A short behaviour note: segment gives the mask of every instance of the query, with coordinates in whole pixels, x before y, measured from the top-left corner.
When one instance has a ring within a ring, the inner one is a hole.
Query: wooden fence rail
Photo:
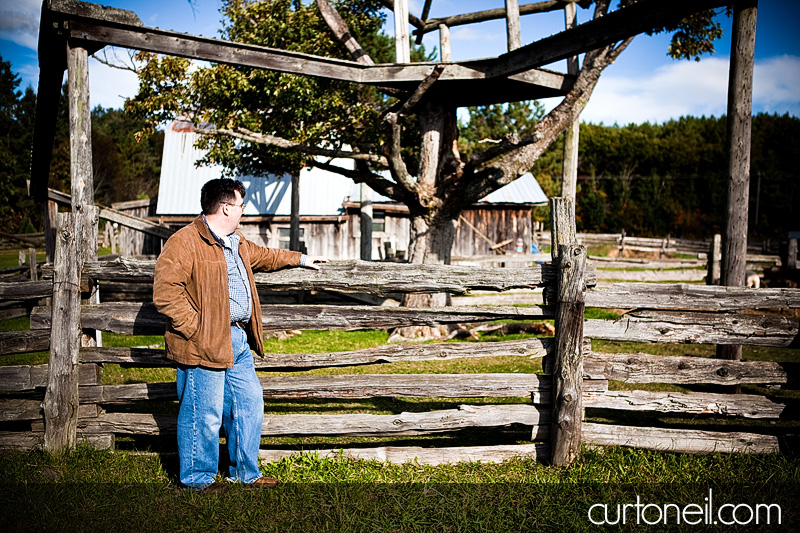
[[[261,375],[264,398],[269,402],[325,400],[347,402],[383,398],[412,399],[430,406],[450,403],[452,407],[391,414],[266,414],[262,430],[264,436],[398,437],[453,432],[474,428],[528,427],[530,444],[424,449],[412,446],[319,451],[323,454],[341,453],[350,456],[438,463],[462,460],[496,461],[519,454],[567,463],[575,454],[574,443],[607,444],[703,453],[714,451],[760,453],[788,450],[794,441],[786,435],[662,428],[645,428],[581,422],[581,412],[647,412],[691,416],[797,420],[797,404],[759,394],[733,395],[711,392],[668,392],[609,390],[609,379],[632,384],[671,383],[680,385],[749,384],[795,387],[800,380],[800,365],[757,361],[737,361],[630,353],[608,354],[592,352],[586,342],[559,348],[556,338],[548,337],[496,342],[448,342],[391,345],[337,352],[273,354],[255,361],[258,371],[278,371],[399,362],[496,357],[543,358],[544,374],[447,374]],[[413,325],[454,325],[499,320],[530,321],[553,320],[566,300],[555,291],[562,266],[546,264],[515,268],[434,266],[344,261],[327,264],[319,271],[293,269],[255,276],[259,290],[303,290],[363,293],[384,297],[409,292],[446,292],[463,295],[485,290],[544,289],[549,306],[517,307],[491,305],[420,309],[358,305],[264,305],[262,311],[265,330],[383,329]],[[800,309],[800,289],[751,289],[685,284],[622,283],[596,288],[597,269],[590,264],[575,286],[582,306],[628,310],[616,320],[578,319],[583,331],[577,338],[667,343],[729,344],[798,348],[800,329],[796,314],[777,311]],[[101,366],[109,363],[147,367],[171,367],[161,348],[81,346],[78,352],[76,382],[78,386],[77,436],[100,446],[114,446],[114,435],[173,435],[176,415],[135,412],[149,402],[176,402],[174,383],[102,384]],[[0,447],[18,449],[39,445],[45,432],[40,394],[48,384],[49,364],[0,366],[0,423],[30,424],[29,432],[0,430]],[[165,320],[149,302],[82,303],[79,310],[80,327],[128,335],[163,335]],[[100,282],[152,284],[154,261],[120,258],[113,261],[87,261],[82,269],[82,291]],[[0,332],[0,355],[48,350],[52,341],[52,308],[35,306],[30,316],[31,332]],[[45,282],[0,283],[0,300],[39,300],[52,295],[53,266],[44,266]],[[565,353],[579,354],[580,370],[566,370],[556,362]],[[570,445],[557,433],[574,422],[581,428]],[[289,450],[262,450],[260,456],[270,460],[291,454]],[[565,389],[549,374],[575,376]],[[458,405],[458,400],[487,400],[483,405]],[[561,318],[556,331],[576,329]],[[580,405],[578,411],[564,411],[565,404]],[[493,398],[515,403],[491,404]],[[562,243],[569,243],[569,227]]]

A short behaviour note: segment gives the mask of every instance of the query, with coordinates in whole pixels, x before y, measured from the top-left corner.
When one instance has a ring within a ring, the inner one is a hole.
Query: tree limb
[[[111,68],[128,71],[138,74],[139,72],[133,59],[134,53],[133,51],[127,50],[130,63],[130,65],[117,62],[116,53],[115,56],[116,61],[109,59],[107,54],[108,48],[104,47],[102,50],[102,58],[96,53],[92,54],[93,58],[102,64]]]
[[[557,106],[536,125],[532,134],[519,139],[506,138],[501,143],[471,157],[465,166],[464,174],[466,186],[460,194],[459,203],[467,205],[510,183],[528,171],[535,161],[565,128],[572,123],[585,107],[601,74],[632,41],[633,36],[619,43],[587,52],[573,88]],[[608,0],[597,0],[594,18],[604,16],[608,9]]]
[[[279,147],[287,151],[334,158],[345,158],[364,161],[386,166],[388,162],[385,156],[362,153],[353,151],[333,150],[302,144],[272,135],[256,133],[245,128],[239,127],[234,130],[213,128],[196,130],[197,134],[208,135],[225,135],[255,143]]]
[[[386,179],[379,175],[371,172],[363,167],[365,165],[356,165],[361,168],[357,170],[343,168],[329,163],[312,160],[308,165],[350,178],[356,183],[366,183],[370,188],[383,195],[401,203],[406,203],[413,198],[405,188],[397,186],[398,184]]]
[[[327,0],[316,0],[316,4],[322,16],[338,40],[347,48],[351,55],[358,63],[371,66],[374,62],[368,54],[362,48],[350,31],[347,24]]]

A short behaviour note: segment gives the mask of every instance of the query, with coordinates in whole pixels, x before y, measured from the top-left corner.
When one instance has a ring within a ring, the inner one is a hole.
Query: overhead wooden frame
[[[455,106],[479,105],[565,96],[574,83],[575,76],[547,70],[541,67],[649,30],[673,23],[701,10],[726,5],[726,0],[644,0],[598,19],[535,42],[494,58],[457,62],[364,65],[356,62],[178,33],[144,26],[136,14],[130,11],[73,0],[45,0],[42,12],[39,47],[40,73],[31,175],[31,192],[38,200],[45,201],[52,149],[55,117],[60,93],[60,83],[65,67],[66,43],[93,51],[108,45],[240,66],[247,66],[294,74],[341,80],[412,92],[439,64],[444,67],[436,83],[426,94],[426,98],[443,99]],[[412,16],[411,23],[419,27],[440,22],[434,20],[424,22]],[[520,13],[542,8],[538,3],[536,8],[520,6]],[[553,2],[543,2],[548,10],[555,8]]]

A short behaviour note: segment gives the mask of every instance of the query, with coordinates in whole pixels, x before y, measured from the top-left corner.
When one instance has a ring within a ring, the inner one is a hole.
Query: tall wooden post
[[[444,24],[439,24],[440,46],[440,61],[445,62],[451,61],[451,56],[450,31],[448,26]]]
[[[77,226],[81,232],[77,237],[81,258],[81,266],[85,261],[97,261],[98,208],[94,205],[94,194],[91,137],[91,112],[89,82],[88,51],[84,48],[67,44],[67,59],[69,103],[70,149],[71,194],[72,211],[82,220]],[[86,331],[87,336],[81,341],[86,345],[101,345],[100,331]],[[89,302],[99,303],[98,286],[90,287]]]
[[[574,203],[568,198],[552,198],[551,203],[551,217],[553,230],[554,262],[558,267],[558,274],[555,301],[555,350],[552,368],[553,392],[553,419],[551,435],[552,461],[555,466],[567,465],[572,462],[580,453],[583,410],[582,404],[583,358],[583,326],[585,302],[584,283],[586,264],[586,248],[575,241]]]
[[[785,268],[789,270],[793,270],[797,269],[798,243],[798,239],[790,237],[788,241],[787,252],[787,262]]]
[[[50,356],[48,367],[48,379],[43,406],[45,426],[44,449],[52,453],[60,453],[74,447],[76,442],[78,411],[78,359],[80,344],[80,273],[81,261],[79,249],[80,217],[72,213],[58,213],[56,245],[54,261],[54,283],[53,287]]]
[[[300,251],[300,176],[299,171],[291,175],[291,201],[290,224],[290,242],[289,246],[291,251]]]
[[[58,207],[55,201],[48,199],[46,203],[44,221],[45,244],[46,254],[46,262],[50,263],[54,262],[57,223],[56,218],[58,211]]]
[[[371,261],[372,257],[372,243],[373,221],[372,191],[367,185],[362,183],[360,186],[360,256],[363,261]]]
[[[507,31],[508,51],[512,51],[521,47],[520,13],[518,0],[505,0],[506,20]]]
[[[409,21],[408,0],[394,0],[394,23],[396,51],[396,63],[410,63],[410,58]]]
[[[755,36],[757,15],[757,0],[742,0],[734,4],[733,27],[729,80],[727,121],[728,169],[727,201],[722,250],[721,284],[725,286],[745,286],[750,168],[752,99]],[[723,359],[741,360],[741,346],[717,346],[717,355]]]
[[[579,136],[579,118],[577,115],[575,119],[565,130],[563,157],[561,197],[576,199],[578,164]],[[577,10],[575,2],[566,3],[564,8],[566,29],[574,28],[577,24]],[[573,75],[577,75],[579,70],[579,59],[576,55],[567,59],[567,64],[568,74]]]
[[[722,243],[722,236],[719,234],[714,234],[709,252],[708,263],[708,267],[706,281],[706,285],[720,285],[720,267]]]
[[[554,263],[558,257],[560,244],[569,244],[577,242],[576,232],[575,211],[574,199],[565,197],[555,197],[550,199],[551,225],[551,232],[552,248],[551,253]]]

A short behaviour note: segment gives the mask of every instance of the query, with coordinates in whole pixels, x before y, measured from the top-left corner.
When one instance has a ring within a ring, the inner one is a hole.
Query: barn
[[[346,177],[317,168],[305,168],[300,172],[299,203],[301,249],[313,255],[324,255],[331,259],[355,259],[360,257],[360,218],[361,186]],[[548,200],[533,175],[527,174],[510,184],[492,193],[463,212],[459,220],[452,255],[464,257],[530,249],[532,236],[531,211],[532,206],[547,204]],[[120,204],[117,208],[139,209],[138,214],[172,227],[186,225],[200,210],[200,189],[205,182],[222,175],[222,166],[196,166],[195,162],[205,154],[194,145],[198,135],[190,122],[174,121],[166,129],[158,201]],[[291,205],[291,175],[265,177],[238,176],[248,189],[241,229],[248,239],[267,247],[289,248]],[[406,256],[409,239],[409,216],[407,207],[370,190],[373,213],[372,258],[383,260],[403,260]],[[158,252],[149,248],[130,251],[130,255]],[[351,163],[343,161],[333,161],[341,167]]]

